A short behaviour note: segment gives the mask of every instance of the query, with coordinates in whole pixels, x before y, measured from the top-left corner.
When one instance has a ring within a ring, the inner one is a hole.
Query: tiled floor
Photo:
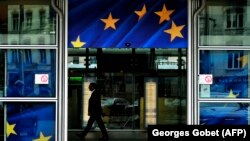
[[[109,137],[110,138],[109,141],[147,141],[147,132],[145,131],[108,131]],[[99,131],[93,131],[88,133],[85,139],[85,141],[98,141],[100,136],[101,136],[101,132]],[[79,133],[79,131],[70,131],[68,135],[68,141],[82,141],[76,135],[76,133]]]

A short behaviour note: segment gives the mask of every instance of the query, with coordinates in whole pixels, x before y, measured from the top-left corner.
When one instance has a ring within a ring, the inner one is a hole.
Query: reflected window
[[[229,29],[236,29],[243,28],[243,8],[230,8],[226,10],[226,28]]]
[[[15,11],[12,13],[12,30],[17,32],[19,30],[18,26],[19,28],[19,13]]]
[[[41,62],[42,63],[46,64],[47,60],[46,62],[46,50],[45,49],[41,49],[40,54],[40,55],[41,60],[40,58]]]
[[[47,64],[45,63],[47,63],[46,56],[46,50],[45,49],[41,49],[40,53],[40,57],[41,63]],[[40,45],[46,44],[45,43],[45,38],[41,37],[38,39],[39,46]]]
[[[241,51],[237,51],[239,52],[229,52],[228,55],[228,69],[240,69],[242,66],[242,61],[243,60],[239,59],[243,57],[243,52]]]
[[[32,27],[32,16],[33,14],[31,10],[28,10],[26,13],[26,29],[31,29]]]
[[[44,9],[40,9],[39,13],[40,21],[40,28],[41,30],[44,29],[46,22],[45,24],[46,16],[46,11]]]
[[[15,50],[11,50],[11,62],[14,63],[18,63],[18,57],[19,53],[18,55],[18,50],[14,49]]]
[[[24,56],[25,61],[23,61],[27,64],[31,64],[32,63],[32,59],[31,50],[24,50],[24,52],[25,58]],[[27,39],[25,39],[24,42],[25,45],[30,45],[31,43],[31,39],[29,38]]]
[[[97,63],[96,56],[89,56],[87,60],[86,58],[87,58],[86,56],[82,57],[78,56],[69,56],[68,59],[68,68],[84,68],[88,67],[86,66],[87,64],[89,69],[93,69],[97,68]]]

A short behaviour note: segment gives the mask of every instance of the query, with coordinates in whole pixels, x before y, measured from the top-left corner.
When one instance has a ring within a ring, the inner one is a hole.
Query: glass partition
[[[5,117],[4,119],[0,119],[1,123],[4,121],[5,124],[1,124],[1,129],[4,129],[5,126],[6,128],[5,133],[7,141],[14,140],[41,140],[47,138],[48,140],[55,141],[56,136],[55,138],[56,125],[55,121],[56,118],[55,103],[34,103],[26,102],[16,103],[13,102],[9,103],[5,103],[3,104],[5,112],[0,112],[1,116],[0,117]],[[0,135],[3,135],[1,130]],[[2,115],[7,114],[4,116]]]
[[[250,1],[248,0],[232,1],[234,0],[206,0],[206,5],[202,12],[199,15],[199,45],[202,46],[243,46],[250,45],[250,23],[249,25],[250,19]]]
[[[87,105],[89,96],[88,83],[95,80],[101,90],[102,98],[101,102],[104,114],[103,120],[108,129],[145,129],[145,125],[154,123],[159,124],[186,124],[186,102],[187,90],[186,86],[187,78],[186,74],[187,54],[187,49],[128,49],[109,49],[97,49],[97,51],[88,53],[80,50],[70,50],[71,55],[68,57],[69,87],[68,95],[69,103],[69,129],[78,129],[85,126],[88,118],[87,113]],[[96,67],[90,67],[87,69],[86,64],[93,65],[94,63]],[[97,125],[92,127],[94,128],[98,127]],[[82,52],[83,56],[79,56]],[[87,81],[91,78],[91,81]]]
[[[52,9],[50,0],[39,0],[33,1],[21,0],[17,1],[11,0],[0,1],[0,45],[56,45],[56,13]]]
[[[240,102],[234,103],[230,102],[226,103],[218,102],[220,103],[200,103],[200,124],[203,125],[248,125],[250,124],[249,119],[249,108],[248,108],[250,103],[244,103]]]
[[[42,49],[40,50],[36,49],[32,50],[28,49],[21,50],[13,49],[6,50],[1,50],[2,56],[0,57],[4,66],[5,62],[6,64],[6,73],[3,66],[0,72],[1,78],[1,90],[0,97],[55,97],[56,73],[56,57],[55,50],[48,50]],[[6,93],[4,86],[6,82]],[[6,62],[3,59],[6,55]]]
[[[200,53],[200,75],[207,75],[211,76],[213,80],[211,84],[207,84],[202,82],[201,81],[199,85],[200,89],[199,93],[201,98],[224,98],[228,99],[233,98],[250,98],[249,85],[250,77],[249,72],[249,68],[250,51],[236,50],[229,50],[231,51],[221,50],[214,51],[208,50],[201,50]]]

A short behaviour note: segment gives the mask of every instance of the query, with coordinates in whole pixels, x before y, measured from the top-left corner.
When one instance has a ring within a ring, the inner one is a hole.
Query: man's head
[[[95,83],[90,83],[89,86],[89,90],[92,91],[97,88],[97,84]]]
[[[23,88],[24,86],[24,82],[20,80],[18,80],[15,82],[15,86],[18,88]]]

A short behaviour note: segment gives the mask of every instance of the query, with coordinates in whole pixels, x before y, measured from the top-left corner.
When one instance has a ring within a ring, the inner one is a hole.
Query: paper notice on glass
[[[210,85],[206,84],[202,84],[201,86],[200,84],[200,97],[205,98],[209,98],[210,96]]]
[[[199,77],[199,84],[213,84],[213,75],[211,74],[200,74]]]

